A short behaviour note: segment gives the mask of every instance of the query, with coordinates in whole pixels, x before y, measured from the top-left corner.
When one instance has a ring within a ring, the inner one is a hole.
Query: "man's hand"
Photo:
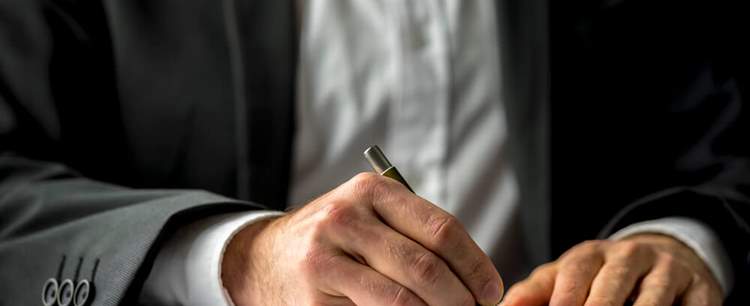
[[[364,173],[357,176],[328,193],[292,213],[274,220],[252,225],[241,231],[229,244],[222,265],[223,282],[236,305],[451,305],[497,304],[502,294],[502,282],[491,261],[473,241],[455,218],[436,206],[413,194],[396,181],[371,173]]]
[[[687,306],[718,306],[722,304],[723,295],[717,281],[699,257],[688,247],[671,237],[653,234],[641,234],[619,241],[590,241],[579,244],[561,256],[557,261],[540,266],[525,280],[511,287],[502,305],[507,306],[539,306],[543,305],[558,306],[620,306],[629,300],[634,301],[634,306],[672,306],[673,304]]]

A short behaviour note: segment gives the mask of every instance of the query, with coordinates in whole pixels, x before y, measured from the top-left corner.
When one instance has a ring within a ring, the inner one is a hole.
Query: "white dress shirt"
[[[372,171],[361,154],[369,145],[378,144],[418,194],[459,218],[482,249],[490,255],[507,279],[516,279],[529,269],[518,220],[517,182],[512,167],[503,159],[507,133],[504,107],[501,101],[499,47],[494,1],[432,0],[422,1],[380,0],[330,1],[310,0],[302,8],[303,13],[297,111],[297,130],[291,190],[291,203],[302,204],[335,187],[361,171]]]
[[[503,159],[506,140],[506,115],[501,95],[500,53],[505,45],[498,40],[494,1],[436,0],[405,1],[401,0],[357,0],[343,1],[307,0],[300,3],[301,34],[295,142],[291,192],[291,202],[301,205],[337,186],[359,172],[370,170],[361,153],[370,145],[379,145],[417,193],[460,219],[472,237],[492,259],[509,285],[530,270],[518,216],[518,186],[512,166]],[[231,305],[221,289],[219,255],[234,232],[261,213],[252,213],[220,217],[184,230],[162,250],[144,289],[151,300],[188,305]],[[618,233],[617,239],[638,232],[661,232],[683,240],[695,233],[705,233],[686,245],[695,248],[718,278],[731,278],[724,272],[728,264],[721,255],[723,251],[709,228],[690,219],[680,223],[656,221]],[[184,259],[202,252],[213,254],[204,261]],[[722,280],[722,286],[729,286],[732,280]],[[202,279],[194,281],[192,275],[204,275]]]

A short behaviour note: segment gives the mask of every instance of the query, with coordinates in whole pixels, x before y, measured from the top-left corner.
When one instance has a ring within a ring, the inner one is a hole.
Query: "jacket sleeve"
[[[70,170],[59,164],[36,161],[6,155],[0,158],[0,169],[4,176],[0,189],[0,214],[2,218],[0,229],[0,262],[3,272],[0,276],[0,288],[5,293],[0,299],[3,303],[25,305],[39,304],[42,288],[47,279],[55,278],[60,282],[65,279],[88,279],[96,290],[94,305],[117,305],[133,298],[146,276],[161,241],[178,226],[198,218],[218,213],[252,209],[256,207],[203,191],[175,190],[143,190],[131,189],[94,181],[77,176]]]
[[[690,105],[690,111],[701,110],[703,118],[712,113],[710,128],[704,130],[704,133],[676,164],[681,173],[704,173],[708,179],[691,185],[675,186],[646,196],[620,211],[602,232],[602,236],[606,236],[628,225],[643,221],[673,216],[682,216],[699,220],[710,226],[718,235],[731,260],[735,278],[734,290],[729,294],[727,305],[744,304],[750,301],[744,289],[750,286],[750,208],[750,160],[748,155],[745,131],[749,113],[743,108],[742,97],[736,79],[719,77],[708,67],[696,78],[705,82],[696,82],[686,97],[694,97],[684,105]]]
[[[0,272],[0,305],[39,305],[45,281],[51,278],[78,281],[86,279],[93,285],[93,305],[136,305],[137,292],[147,274],[159,244],[176,226],[207,215],[232,211],[256,209],[257,205],[233,200],[204,191],[190,190],[152,190],[126,188],[115,179],[121,166],[115,157],[106,169],[81,169],[81,157],[69,148],[81,144],[70,136],[79,132],[65,128],[77,126],[62,121],[60,113],[81,111],[79,117],[107,127],[110,123],[87,118],[106,118],[94,102],[106,99],[111,88],[101,88],[108,83],[107,62],[99,54],[107,54],[107,46],[92,38],[107,29],[88,27],[87,23],[100,24],[98,8],[75,8],[85,13],[73,18],[62,5],[75,6],[81,2],[0,0]],[[99,149],[90,156],[126,155],[109,141],[119,135],[102,135],[113,129],[98,129],[90,126],[88,131],[96,141],[91,147]],[[67,107],[78,105],[75,96],[91,103],[79,109]],[[70,57],[90,64],[73,67],[69,61]],[[90,80],[76,79],[83,74],[93,76]],[[106,79],[97,84],[96,78]]]

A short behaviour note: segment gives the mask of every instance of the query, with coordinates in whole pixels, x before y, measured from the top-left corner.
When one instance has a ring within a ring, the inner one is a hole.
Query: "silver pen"
[[[413,189],[409,185],[403,177],[396,168],[392,165],[378,146],[374,145],[366,149],[363,154],[370,164],[375,171],[381,175],[386,176],[395,180],[402,184],[413,193],[414,193]]]

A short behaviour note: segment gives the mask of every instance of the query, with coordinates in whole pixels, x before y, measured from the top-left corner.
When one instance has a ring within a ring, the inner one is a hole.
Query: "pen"
[[[399,172],[388,160],[384,154],[376,144],[366,149],[363,154],[370,164],[375,171],[381,175],[386,176],[395,180],[399,182],[404,185],[404,186],[413,193],[415,193],[403,177]]]

